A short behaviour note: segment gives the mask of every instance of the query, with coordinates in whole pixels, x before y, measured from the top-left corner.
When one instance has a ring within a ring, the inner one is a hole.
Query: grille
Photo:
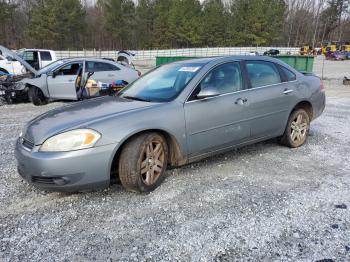
[[[42,177],[34,176],[32,177],[32,181],[33,183],[48,184],[55,184],[54,179],[55,178],[49,177]]]
[[[34,145],[34,143],[24,138],[23,137],[22,144],[23,146],[31,150],[33,149]]]

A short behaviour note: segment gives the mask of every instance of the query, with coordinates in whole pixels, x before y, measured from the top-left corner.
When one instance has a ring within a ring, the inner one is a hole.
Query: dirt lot
[[[234,260],[255,261],[315,261],[325,259],[350,262],[350,87],[342,87],[339,80],[325,81],[328,98],[326,110],[323,115],[312,123],[310,136],[306,145],[295,150],[280,146],[273,140],[246,147],[190,165],[167,172],[168,177],[158,189],[147,196],[127,192],[119,185],[115,185],[104,191],[74,194],[50,193],[37,190],[22,180],[16,172],[16,164],[13,154],[14,142],[22,127],[28,119],[62,104],[55,103],[42,107],[35,107],[30,104],[13,105],[0,107],[0,261],[76,261],[97,260],[101,261],[132,260],[230,261]]]

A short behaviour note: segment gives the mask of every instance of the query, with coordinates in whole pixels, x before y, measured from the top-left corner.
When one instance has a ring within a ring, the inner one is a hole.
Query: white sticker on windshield
[[[184,72],[193,72],[193,73],[199,70],[201,68],[199,67],[183,67],[181,68],[177,71]]]

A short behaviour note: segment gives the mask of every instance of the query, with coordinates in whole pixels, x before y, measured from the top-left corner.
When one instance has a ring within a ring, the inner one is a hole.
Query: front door
[[[77,100],[76,84],[76,80],[79,73],[83,67],[83,63],[81,62],[72,63],[66,64],[57,70],[51,75],[47,77],[47,81],[50,97],[54,99],[58,99]]]
[[[249,139],[250,135],[250,127],[247,118],[246,111],[248,105],[244,96],[246,92],[242,92],[243,86],[243,79],[239,62],[230,62],[218,66],[208,73],[201,82],[188,101],[184,105],[189,156],[193,157],[241,143]],[[206,88],[217,89],[219,95],[214,97],[199,99],[196,96],[200,90],[205,90]]]

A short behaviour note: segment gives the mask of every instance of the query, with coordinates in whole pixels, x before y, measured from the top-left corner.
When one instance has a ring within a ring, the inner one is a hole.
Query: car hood
[[[15,53],[4,47],[0,45],[0,50],[3,56],[7,57],[8,56],[12,57],[13,58],[17,61],[21,63],[27,70],[35,75],[35,76],[38,75],[38,72],[24,60]]]
[[[109,118],[121,114],[132,111],[157,105],[159,103],[153,103],[129,100],[114,96],[105,96],[107,97],[102,97],[79,102],[49,111],[35,118],[28,123],[23,131],[23,137],[36,145],[40,145],[48,138],[62,132],[74,129],[87,127],[94,122]]]

